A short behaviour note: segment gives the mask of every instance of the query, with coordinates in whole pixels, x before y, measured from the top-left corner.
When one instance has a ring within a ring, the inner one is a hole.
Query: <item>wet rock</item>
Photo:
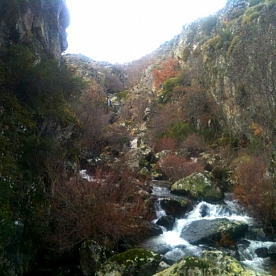
[[[268,249],[268,254],[271,259],[276,260],[276,244],[271,245]]]
[[[165,239],[159,238],[161,237],[155,236],[157,237],[153,237],[146,240],[141,244],[141,247],[151,251],[156,252],[161,254],[165,254],[169,251],[171,250],[171,246],[167,243]]]
[[[166,231],[171,231],[173,228],[175,222],[175,218],[173,216],[167,215],[169,216],[163,216],[159,219],[157,220],[156,224],[164,227],[168,230]]]
[[[98,269],[95,275],[97,276],[116,275],[135,275],[152,276],[158,270],[161,259],[161,255],[144,249],[132,249],[113,256]]]
[[[208,251],[203,253],[202,258],[192,257],[186,257],[177,262],[177,263],[166,269],[153,275],[154,276],[174,276],[178,275],[189,276],[201,276],[205,275],[212,276],[218,276],[216,275],[225,276],[237,275],[248,276],[258,276],[263,275],[255,271],[248,268],[244,267],[234,258],[226,255],[219,251]]]
[[[163,233],[163,232],[162,228],[158,225],[154,223],[146,222],[145,221],[143,226],[144,232],[144,236],[148,238],[152,237],[157,236]]]
[[[262,241],[266,241],[267,240],[266,235],[263,229],[261,228],[252,228],[254,229],[250,229],[246,234],[246,238],[252,240]]]
[[[260,247],[262,248],[258,248],[255,250],[255,254],[260,258],[264,258],[268,257],[268,249],[265,247]]]
[[[200,214],[202,218],[203,217],[207,216],[209,212],[208,207],[206,204],[205,205],[204,204],[200,210]]]
[[[248,260],[252,261],[253,259],[251,252],[248,249],[248,248],[250,245],[250,241],[244,240],[240,240],[237,245],[237,251],[238,255],[237,259],[241,261],[242,260]],[[242,254],[239,253],[243,252],[242,253]]]
[[[172,265],[173,264],[180,260],[181,259],[185,256],[185,254],[181,249],[177,248],[173,249],[173,250],[166,253],[163,258],[164,258],[164,259],[167,263]]]
[[[167,215],[171,215],[176,218],[181,218],[188,212],[192,210],[192,205],[191,201],[184,199],[164,198],[166,199],[161,199],[160,202],[161,208],[165,211]]]
[[[205,219],[194,221],[182,230],[180,236],[192,244],[198,244],[203,243],[210,244],[223,243],[223,245],[229,245],[237,239],[244,236],[244,234],[247,230],[249,226],[245,223],[240,221],[235,221],[229,220],[225,218],[216,218],[218,219],[208,220]]]
[[[208,177],[201,173],[194,173],[182,179],[181,179],[174,183],[171,187],[171,192],[174,193],[189,196],[193,198],[193,199],[202,200],[209,202],[216,202],[222,199],[224,195],[222,191],[219,187],[212,183],[210,179]]]

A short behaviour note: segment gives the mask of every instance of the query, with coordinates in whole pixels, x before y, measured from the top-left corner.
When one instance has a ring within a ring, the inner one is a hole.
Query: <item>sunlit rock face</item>
[[[48,57],[59,58],[62,52],[67,49],[67,38],[66,29],[69,25],[69,14],[65,0],[53,0],[49,1],[43,0],[2,0],[0,3],[0,12],[1,16],[0,29],[0,48],[15,43],[27,44],[38,57],[45,55]]]

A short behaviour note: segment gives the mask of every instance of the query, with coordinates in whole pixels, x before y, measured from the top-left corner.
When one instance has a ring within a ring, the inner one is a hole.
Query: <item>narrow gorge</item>
[[[183,26],[182,32],[147,55],[130,63],[116,64],[94,60],[83,55],[65,53],[68,45],[66,30],[70,23],[70,15],[65,0],[0,0],[0,154],[0,274],[9,276],[56,275],[132,275],[157,275],[276,275],[276,202],[275,167],[276,63],[276,0],[228,0],[224,8],[213,14]]]

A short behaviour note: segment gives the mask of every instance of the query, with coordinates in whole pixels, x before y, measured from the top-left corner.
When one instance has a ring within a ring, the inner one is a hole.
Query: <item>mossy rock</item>
[[[91,275],[95,273],[96,269],[100,267],[102,263],[104,263],[110,257],[114,254],[114,253],[101,246],[96,242],[93,240],[87,240],[82,243],[82,244],[79,250],[80,258],[80,262],[81,268],[83,275]]]
[[[132,249],[116,255],[110,258],[107,262],[103,264],[99,270],[94,274],[98,276],[117,275],[130,275],[137,276],[141,275],[146,276],[150,276],[154,274],[157,270],[162,257],[161,255],[145,249],[135,248],[137,249]]]
[[[264,275],[242,266],[235,258],[228,256],[223,253],[219,251],[207,251],[203,253],[202,258],[191,257],[187,257],[182,259],[178,262],[172,266],[160,272],[153,275],[154,276],[195,276],[199,276],[203,275],[214,276],[220,275],[221,276],[232,276],[236,275],[243,276],[257,276]]]
[[[217,186],[211,183],[211,180],[203,174],[201,173],[194,173],[182,179],[181,179],[174,183],[171,187],[171,192],[173,193],[180,194],[192,197],[193,199],[200,200],[204,200],[208,202],[215,202],[220,200],[223,199],[223,193],[221,189]]]

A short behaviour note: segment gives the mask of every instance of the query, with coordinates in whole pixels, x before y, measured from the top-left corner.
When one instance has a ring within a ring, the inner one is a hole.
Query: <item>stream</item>
[[[271,267],[271,258],[267,255],[260,257],[259,258],[256,252],[269,252],[269,249],[276,248],[276,243],[271,241],[267,241],[263,232],[259,231],[261,234],[257,235],[253,235],[255,227],[254,219],[246,214],[234,199],[232,194],[225,194],[224,202],[217,204],[211,204],[203,201],[194,203],[192,211],[188,212],[183,218],[176,219],[173,225],[173,229],[169,232],[162,226],[163,234],[149,239],[142,244],[144,248],[163,254],[164,258],[167,263],[172,264],[176,262],[180,259],[186,256],[190,256],[201,257],[202,252],[208,250],[220,250],[233,257],[235,257],[243,264],[263,274],[268,274]],[[218,218],[227,218],[228,220],[241,221],[247,223],[249,226],[249,231],[244,234],[244,238],[237,240],[236,249],[216,248],[204,244],[196,245],[191,244],[180,236],[182,229],[195,221],[204,219],[207,220],[217,219]],[[167,213],[161,208],[160,203],[162,199],[169,198],[173,198],[182,199],[178,196],[172,195],[167,187],[161,187],[154,185],[152,194],[155,198],[156,219],[152,222],[155,222]]]

